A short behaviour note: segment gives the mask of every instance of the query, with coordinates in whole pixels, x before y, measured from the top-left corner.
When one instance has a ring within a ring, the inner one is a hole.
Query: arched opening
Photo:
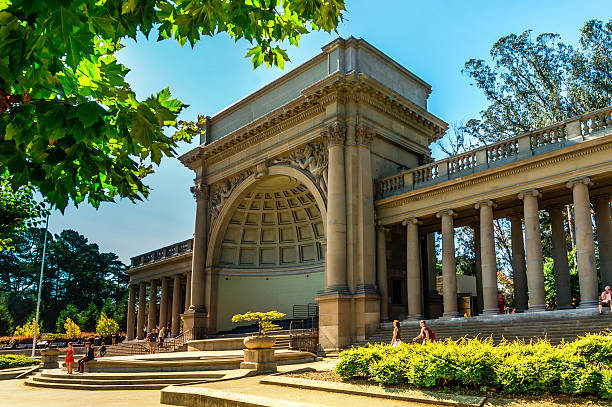
[[[281,168],[271,167],[269,175],[261,179],[249,178],[237,187],[221,212],[214,228],[211,244],[212,255],[209,259],[217,277],[217,299],[216,326],[218,331],[226,331],[238,325],[231,323],[232,315],[249,311],[279,310],[291,318],[293,306],[313,304],[317,291],[324,289],[325,273],[325,207],[322,211],[319,204],[323,201],[319,192],[307,177],[298,179],[293,172],[302,173],[289,167]]]

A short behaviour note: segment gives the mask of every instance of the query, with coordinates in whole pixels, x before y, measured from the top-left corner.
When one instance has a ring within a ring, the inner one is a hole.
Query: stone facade
[[[144,306],[135,311],[137,284],[139,288],[138,305],[145,305],[147,286],[154,295],[148,325],[171,320],[173,334],[182,311],[185,326],[195,337],[231,328],[230,314],[252,310],[278,309],[289,314],[292,306],[318,302],[320,344],[326,349],[337,349],[367,337],[388,318],[457,317],[461,311],[458,297],[466,283],[457,284],[454,231],[459,226],[473,226],[477,240],[476,290],[466,294],[478,297],[478,312],[496,313],[497,295],[493,221],[504,216],[512,220],[516,298],[523,308],[538,312],[544,306],[539,210],[551,210],[558,292],[568,295],[561,234],[565,232],[556,208],[572,203],[575,209],[577,249],[583,307],[596,306],[597,286],[593,232],[590,225],[590,198],[594,198],[600,248],[612,245],[609,205],[612,183],[610,108],[454,157],[432,163],[429,146],[446,132],[447,124],[426,111],[430,86],[364,41],[352,38],[332,41],[314,58],[212,117],[201,118],[201,144],[179,159],[195,173],[196,217],[194,239],[133,258],[128,315],[128,337],[141,337],[144,324]],[[442,234],[442,295],[437,291],[434,233]],[[600,255],[601,265],[612,264],[608,251]],[[159,317],[156,306],[158,286],[162,290]],[[602,269],[604,280],[612,273]]]

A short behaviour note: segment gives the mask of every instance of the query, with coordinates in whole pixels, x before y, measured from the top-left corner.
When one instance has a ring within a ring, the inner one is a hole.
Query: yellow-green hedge
[[[30,358],[24,355],[14,354],[8,354],[4,355],[0,355],[0,369],[5,369],[35,365],[40,363],[40,360]]]
[[[388,345],[371,345],[365,348],[353,348],[340,353],[336,371],[344,379],[360,377],[384,385],[403,383],[423,388],[438,386],[459,387],[476,390],[487,390],[493,388],[501,392],[518,394],[533,391],[547,391],[568,394],[593,394],[605,398],[612,398],[612,334],[608,332],[599,334],[588,334],[573,342],[552,346],[548,341],[542,340],[526,343],[521,341],[507,342],[494,345],[491,339],[468,339],[437,341],[423,346],[419,344],[403,344],[394,348]]]

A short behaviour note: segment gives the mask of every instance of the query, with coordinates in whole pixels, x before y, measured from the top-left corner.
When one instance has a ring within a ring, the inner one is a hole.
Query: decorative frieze
[[[214,223],[227,200],[235,188],[247,178],[254,173],[253,169],[248,169],[240,173],[211,186],[210,191],[210,207],[211,225]]]
[[[326,144],[321,142],[310,143],[303,147],[288,154],[272,160],[272,164],[287,164],[296,167],[309,173],[314,178],[325,198],[327,198],[328,161],[328,156]]]

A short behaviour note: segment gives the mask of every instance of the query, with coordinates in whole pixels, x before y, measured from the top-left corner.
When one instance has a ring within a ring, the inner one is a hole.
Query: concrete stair
[[[588,332],[594,333],[612,329],[612,315],[606,313],[600,317],[596,312],[584,313],[575,313],[571,311],[556,311],[543,313],[545,318],[538,319],[536,313],[526,314],[503,315],[490,317],[460,318],[453,320],[434,320],[428,321],[428,325],[436,335],[436,340],[442,340],[448,338],[455,340],[465,336],[471,338],[478,336],[482,338],[492,336],[494,342],[498,343],[504,338],[508,340],[523,340],[527,342],[541,338],[546,338],[554,345],[559,344],[562,340],[571,341]],[[389,324],[384,324],[373,334],[364,341],[357,342],[353,346],[364,346],[368,343],[390,343],[392,337],[393,329]],[[404,342],[410,342],[412,338],[418,335],[420,329],[417,321],[403,321],[401,335]]]
[[[76,373],[69,375],[64,371],[59,369],[45,370],[26,380],[25,385],[36,387],[81,390],[159,390],[170,385],[208,382],[223,378],[226,373],[218,372],[166,372],[144,373],[137,372],[123,373],[86,373],[82,374]]]

